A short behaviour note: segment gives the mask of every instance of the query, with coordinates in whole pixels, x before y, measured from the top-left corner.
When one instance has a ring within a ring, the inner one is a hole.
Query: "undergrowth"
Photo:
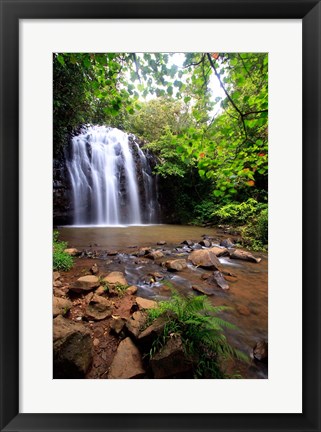
[[[180,336],[184,347],[185,353],[194,366],[194,378],[224,378],[225,376],[219,365],[224,359],[233,358],[243,361],[248,361],[248,357],[240,351],[233,348],[228,342],[224,333],[224,328],[235,330],[238,328],[235,325],[219,317],[218,314],[229,308],[224,306],[213,306],[206,296],[193,296],[183,297],[174,292],[171,300],[167,301],[159,302],[157,308],[148,310],[149,323],[161,316],[167,316],[168,318],[163,332],[154,342],[149,353],[151,358],[165,345],[169,337]]]
[[[59,241],[59,232],[54,230],[53,235],[53,270],[66,271],[68,271],[73,265],[73,259],[70,255],[63,251],[67,248],[67,243],[63,241]]]

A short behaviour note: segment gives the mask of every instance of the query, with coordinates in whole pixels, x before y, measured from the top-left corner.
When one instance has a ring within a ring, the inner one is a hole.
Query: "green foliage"
[[[242,237],[244,245],[247,246],[253,250],[262,250],[267,248],[268,240],[268,212],[267,208],[260,211],[261,212],[250,221],[242,230]]]
[[[68,271],[73,265],[73,258],[68,254],[63,251],[67,248],[67,243],[62,241],[59,241],[59,233],[58,231],[54,231],[53,236],[53,270],[66,271]]]
[[[232,202],[225,205],[216,209],[212,214],[212,220],[217,223],[224,224],[241,225],[249,221],[259,214],[262,210],[267,208],[267,204],[259,203],[254,199],[250,197],[247,201],[239,203],[237,202]]]
[[[224,375],[219,366],[219,361],[228,358],[236,358],[244,361],[248,361],[247,356],[230,346],[223,332],[225,328],[236,330],[236,326],[220,318],[217,314],[229,308],[222,306],[212,306],[209,300],[206,296],[195,296],[183,297],[174,292],[172,299],[168,301],[158,303],[158,308],[148,311],[150,321],[155,319],[161,315],[169,317],[162,335],[154,342],[150,354],[152,356],[165,344],[169,337],[180,335],[186,353],[195,366],[195,377],[204,378],[223,378]]]

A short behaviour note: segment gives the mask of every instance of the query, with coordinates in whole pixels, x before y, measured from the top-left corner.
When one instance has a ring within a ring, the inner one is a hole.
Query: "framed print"
[[[313,1],[277,2],[207,2],[65,1],[17,2],[1,1],[1,398],[1,430],[244,430],[320,430],[320,252],[320,149],[320,2]],[[182,328],[213,318],[212,314],[190,315],[182,325],[177,308],[167,337],[146,347],[131,331],[126,320],[135,313],[158,319],[157,310],[147,314],[148,289],[167,301],[172,285],[176,289],[189,271],[195,299],[204,298],[194,292],[215,285],[214,306],[231,306],[233,296],[222,289],[243,278],[245,268],[248,274],[233,305],[236,315],[218,315],[217,326],[225,319],[250,330],[235,342],[232,333],[228,333],[229,353],[244,352],[243,341],[263,341],[251,351],[251,369],[239,365],[221,374],[220,363],[208,353],[208,344],[185,338]],[[211,257],[210,268],[216,278],[212,283],[203,262],[193,261],[193,255],[222,246],[208,235],[205,220],[196,242],[191,228],[179,237],[181,226],[166,234],[161,213],[181,222],[188,211],[187,224],[207,211],[220,216],[236,192],[249,207],[261,204],[251,230],[263,229],[267,244],[267,221],[269,225],[269,255],[255,251],[249,259],[260,262],[230,266],[244,240],[223,225],[234,245],[224,258]],[[82,342],[74,339],[76,363],[62,360],[62,350],[53,352],[52,329],[52,220],[61,238],[54,238],[53,257],[58,262],[54,276],[55,311],[54,327],[70,325],[84,330]],[[138,372],[118,371],[114,363],[121,345],[134,343],[141,359]],[[155,362],[170,344],[179,340],[184,344],[178,361],[160,370]],[[204,88],[208,75],[215,77],[217,100],[206,100],[211,109],[198,106],[197,97]],[[72,124],[72,141],[63,151],[63,168],[53,160],[53,148]],[[78,264],[69,272],[65,241],[81,250],[82,258],[73,258]],[[169,115],[163,135],[157,135],[160,121],[153,123],[150,110]],[[95,354],[86,367],[78,362],[80,352],[84,353],[89,339]],[[66,185],[56,172],[66,170],[70,185],[65,204],[60,208]],[[198,177],[185,177],[185,186],[175,195],[181,171],[195,172]],[[111,320],[115,328],[124,319],[120,337],[106,335]],[[119,119],[127,124],[126,132],[134,132],[142,141],[115,128]],[[205,199],[209,188],[219,206],[210,208]],[[139,99],[147,88],[153,88],[158,98]],[[110,226],[106,240],[96,226]],[[117,76],[120,63],[126,69],[123,82]],[[86,111],[76,106],[83,94],[86,99]],[[109,344],[111,356],[102,358],[104,343]],[[87,125],[101,123],[101,114],[112,127]],[[204,117],[202,139],[195,130]],[[246,108],[247,104],[256,95],[255,109]],[[136,269],[146,268],[147,282]],[[269,365],[259,361],[267,359],[267,337],[269,345]],[[240,131],[240,142],[233,133],[236,124]],[[86,230],[91,234],[84,240],[78,236]],[[139,291],[134,295],[127,293],[128,286]],[[134,227],[124,236],[123,225]],[[110,281],[117,273],[126,279]],[[107,60],[110,76],[103,76]],[[162,178],[157,185],[153,169]],[[267,183],[267,131],[269,159]],[[151,224],[152,240],[147,243]],[[231,133],[229,141],[221,135]],[[170,153],[172,141],[177,149]],[[243,151],[244,160],[237,157]]]

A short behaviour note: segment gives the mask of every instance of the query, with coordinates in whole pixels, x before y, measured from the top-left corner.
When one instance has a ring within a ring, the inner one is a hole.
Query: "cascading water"
[[[90,126],[82,130],[80,135],[73,137],[71,145],[71,157],[67,159],[67,168],[70,175],[73,196],[74,216],[74,225],[119,225],[124,224],[129,225],[150,224],[158,222],[159,205],[157,201],[155,180],[148,160],[133,137],[117,129],[103,126]]]

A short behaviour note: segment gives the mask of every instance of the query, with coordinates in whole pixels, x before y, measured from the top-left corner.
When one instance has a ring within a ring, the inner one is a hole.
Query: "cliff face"
[[[65,159],[64,155],[60,154],[58,157],[53,160],[53,225],[67,225],[72,224],[73,218],[73,214],[72,193],[70,179],[67,171]]]

